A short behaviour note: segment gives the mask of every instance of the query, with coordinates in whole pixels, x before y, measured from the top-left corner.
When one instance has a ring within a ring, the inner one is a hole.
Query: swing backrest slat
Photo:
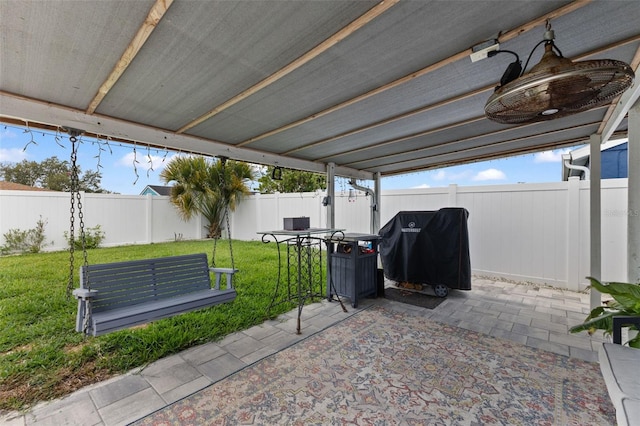
[[[96,295],[92,300],[92,309],[94,313],[122,307],[131,306],[157,300],[170,298],[198,291],[211,289],[211,281],[205,253],[103,264],[86,265],[81,267],[81,284],[85,282],[84,277],[88,277],[88,282],[81,287],[97,291]]]

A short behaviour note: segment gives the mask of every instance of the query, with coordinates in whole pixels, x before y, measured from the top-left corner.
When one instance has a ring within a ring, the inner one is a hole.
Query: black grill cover
[[[467,224],[468,212],[465,208],[444,208],[437,211],[401,211],[379,231],[380,238],[379,249],[385,276],[390,279],[399,282],[435,284],[443,284],[452,289],[471,290],[471,272]]]

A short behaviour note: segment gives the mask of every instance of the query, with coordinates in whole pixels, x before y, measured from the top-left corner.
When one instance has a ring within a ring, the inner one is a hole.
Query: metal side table
[[[310,228],[305,230],[287,230],[265,231],[257,232],[262,235],[263,243],[275,241],[277,245],[279,261],[278,270],[278,277],[275,290],[267,312],[274,306],[286,302],[294,302],[298,305],[297,334],[301,334],[301,316],[302,310],[307,300],[325,297],[323,290],[323,284],[324,280],[322,243],[328,244],[330,239],[339,237],[342,233],[341,229],[321,228]],[[286,247],[286,279],[282,279],[283,264],[280,251],[282,246]],[[346,313],[346,308],[340,303]]]

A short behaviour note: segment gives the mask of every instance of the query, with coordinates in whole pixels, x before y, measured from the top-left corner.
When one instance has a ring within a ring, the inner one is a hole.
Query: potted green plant
[[[614,282],[603,283],[592,277],[588,277],[593,288],[604,294],[610,295],[613,299],[605,301],[602,306],[597,307],[593,309],[583,323],[570,328],[570,332],[575,333],[587,330],[588,334],[593,334],[597,330],[603,330],[607,336],[613,334],[613,318],[618,316],[635,317],[640,317],[640,285],[637,284]],[[631,338],[628,343],[630,347],[640,348],[640,332],[635,337]],[[630,325],[630,329],[638,330],[638,325]]]

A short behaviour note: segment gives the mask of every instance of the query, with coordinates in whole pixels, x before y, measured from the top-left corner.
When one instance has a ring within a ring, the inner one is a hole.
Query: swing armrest
[[[232,268],[225,268],[211,267],[208,269],[212,272],[230,274],[232,274],[239,271],[238,269]]]
[[[215,273],[215,283],[213,288],[216,290],[220,290],[220,285],[222,274],[226,274],[226,279],[227,289],[233,289],[233,283],[232,278],[235,273],[238,272],[238,269],[232,268],[224,268],[210,267],[208,271]]]
[[[98,290],[92,290],[80,288],[76,288],[78,289],[74,289],[72,293],[75,298],[85,300],[89,300],[94,297],[95,297],[98,292]]]

